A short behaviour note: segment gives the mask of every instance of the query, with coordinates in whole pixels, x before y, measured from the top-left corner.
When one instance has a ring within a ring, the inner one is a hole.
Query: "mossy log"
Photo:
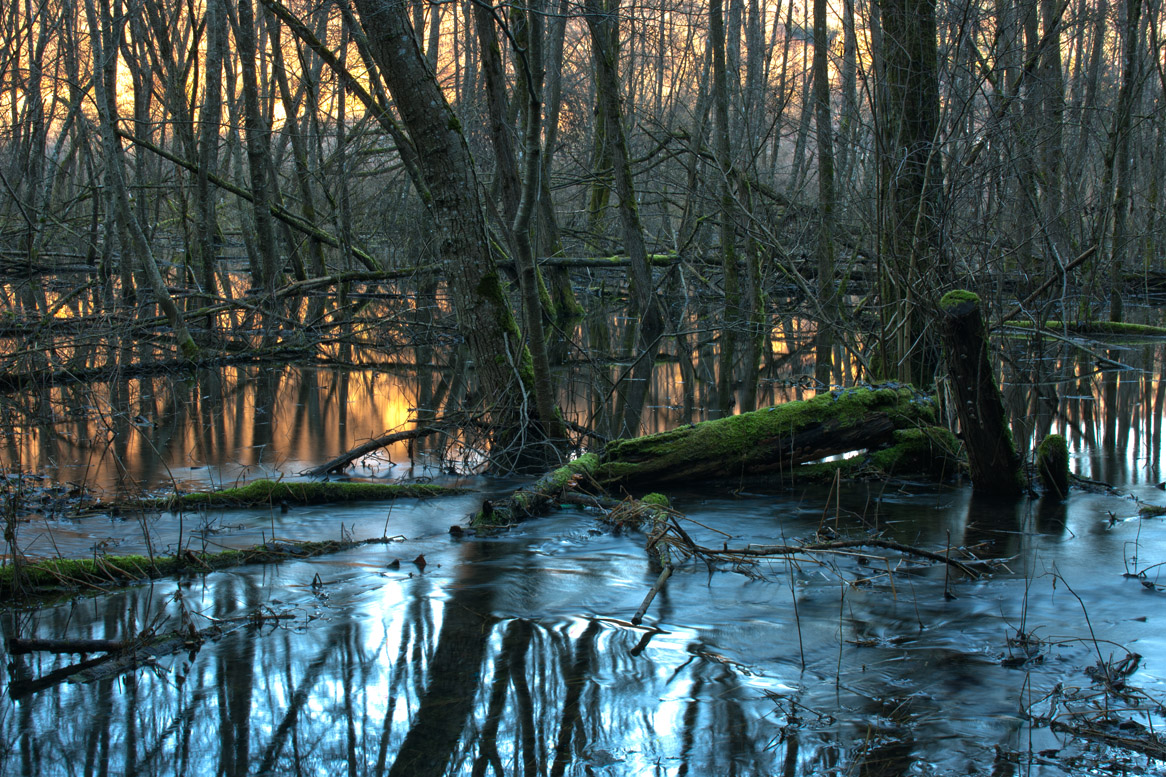
[[[299,505],[430,497],[461,494],[466,490],[427,484],[390,484],[338,481],[315,481],[293,482],[261,479],[239,487],[217,490],[175,494],[163,497],[100,503],[96,507],[103,510],[143,510],[156,509],[176,511],[204,508],[251,508],[275,505]]]
[[[800,464],[864,449],[870,452],[894,445],[896,430],[933,426],[937,418],[934,400],[907,387],[859,387],[823,394],[809,400],[793,402],[632,439],[616,441],[607,446],[594,473],[595,480],[606,488],[639,486],[707,480],[728,480],[750,475],[789,474]]]
[[[81,559],[46,559],[0,567],[0,601],[12,602],[45,597],[78,590],[103,591],[107,589],[189,571],[206,572],[251,563],[265,563],[308,558],[371,544],[382,544],[392,542],[391,538],[374,538],[360,541],[329,541],[307,542],[274,541],[240,550],[229,550],[213,553],[197,553],[189,549],[173,555],[147,557],[141,555],[103,556]]]
[[[988,354],[986,332],[978,296],[968,291],[957,290],[948,293],[940,300],[940,320],[945,360],[956,399],[957,410],[974,490],[980,493],[1009,498],[1020,496],[1026,486],[1020,459],[1016,452],[1000,392]]]
[[[596,454],[586,454],[544,475],[530,485],[518,490],[505,500],[497,502],[485,501],[480,511],[473,516],[471,524],[475,526],[505,526],[541,514],[550,508],[556,498],[580,479],[591,480],[599,458]]]
[[[1166,337],[1166,327],[1153,325],[1124,322],[1100,321],[1083,321],[1071,322],[1048,320],[1039,330],[1058,334],[1065,332],[1076,335],[1099,337],[1122,337],[1156,339]],[[1009,323],[1012,327],[1036,330],[1032,322],[1022,320]]]
[[[921,472],[930,475],[955,472],[958,443],[950,433],[936,426],[935,400],[908,387],[854,387],[735,416],[713,420],[639,438],[611,442],[601,454],[587,454],[500,501],[488,503],[471,519],[475,526],[502,526],[545,512],[573,484],[580,483],[600,491],[608,489],[646,490],[648,486],[713,480],[734,481],[743,476],[787,476],[804,469],[807,475],[833,477],[836,469],[866,466],[899,476]],[[834,462],[806,467],[808,462],[865,449],[859,464]]]

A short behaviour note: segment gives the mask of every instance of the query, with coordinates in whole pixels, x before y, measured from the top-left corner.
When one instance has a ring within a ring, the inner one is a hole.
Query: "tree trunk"
[[[554,387],[549,364],[540,293],[540,282],[532,237],[534,217],[542,191],[542,81],[543,75],[542,50],[544,14],[539,0],[531,0],[521,32],[516,38],[517,76],[519,94],[523,102],[524,136],[522,140],[524,175],[521,181],[520,196],[510,227],[520,274],[520,281],[524,304],[527,337],[534,364],[534,396],[543,433],[553,440],[565,439],[567,433],[555,411]]]
[[[940,229],[942,172],[935,149],[939,126],[939,102],[936,12],[936,0],[881,0],[882,52],[885,86],[881,111],[883,140],[881,169],[883,206],[881,229],[884,326],[881,355],[885,377],[894,376],[905,382],[930,383],[934,366],[924,342],[925,330],[920,307],[926,303],[930,288],[938,287],[944,273]]]
[[[622,395],[621,423],[625,432],[637,432],[650,376],[663,328],[663,314],[654,290],[632,176],[631,160],[623,122],[616,57],[618,50],[618,0],[585,0],[585,18],[591,34],[596,71],[597,100],[605,120],[605,131],[612,161],[612,174],[625,245],[630,259],[629,281],[631,294],[630,319],[639,321],[636,362],[631,372],[631,384]]]
[[[223,108],[222,99],[222,72],[227,42],[226,13],[222,6],[223,0],[207,0],[205,13],[206,47],[204,74],[203,102],[199,113],[197,170],[195,191],[197,240],[203,293],[209,298],[216,297],[218,290],[216,271],[219,236],[215,196],[208,177],[217,173],[219,136]]]
[[[1020,459],[1015,450],[1001,395],[988,354],[986,333],[977,295],[964,291],[951,291],[940,300],[940,320],[947,366],[952,387],[954,391],[961,432],[967,452],[973,488],[977,492],[1006,498],[1019,496],[1024,490],[1025,482]]]
[[[259,260],[257,277],[253,278],[253,286],[269,299],[274,297],[275,290],[280,281],[281,267],[276,251],[275,233],[271,211],[274,200],[273,189],[276,183],[270,173],[270,148],[268,136],[269,128],[261,112],[259,98],[257,34],[252,0],[240,0],[237,4],[237,16],[231,19],[234,27],[239,66],[243,83],[243,104],[247,162],[254,205],[253,214],[256,232],[255,239]]]
[[[815,375],[819,383],[830,385],[830,355],[832,351],[830,332],[836,307],[835,262],[833,232],[834,210],[834,165],[833,132],[830,105],[827,27],[827,0],[814,0],[814,55],[813,59],[814,99],[818,170],[818,216],[817,285],[819,312],[819,332]]]
[[[1103,196],[1109,197],[1112,184],[1110,255],[1112,276],[1110,290],[1110,321],[1120,322],[1124,319],[1123,290],[1128,217],[1131,206],[1131,176],[1130,139],[1137,78],[1142,0],[1127,0],[1126,22],[1123,38],[1123,62],[1122,77],[1106,157],[1105,185],[1102,190]]]
[[[444,262],[459,327],[473,354],[483,393],[493,404],[489,409],[494,427],[499,430],[494,442],[505,445],[520,428],[521,391],[532,390],[535,378],[531,358],[505,295],[482,212],[477,175],[458,120],[422,56],[404,6],[393,0],[356,0],[356,5],[374,58],[417,151],[420,170],[428,190],[428,204],[438,230],[440,253]]]
[[[723,283],[724,317],[720,340],[720,370],[718,376],[718,396],[716,414],[728,416],[734,403],[733,392],[733,380],[738,332],[743,323],[738,252],[736,244],[737,206],[732,188],[735,173],[731,145],[731,134],[729,110],[728,63],[725,23],[722,0],[709,0],[709,44],[712,48],[712,80],[714,115],[714,150],[717,168],[716,184],[719,197],[718,222]]]

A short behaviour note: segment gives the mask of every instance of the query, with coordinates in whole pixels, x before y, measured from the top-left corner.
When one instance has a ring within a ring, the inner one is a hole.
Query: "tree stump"
[[[1049,494],[1063,500],[1068,496],[1069,482],[1069,454],[1066,439],[1061,434],[1050,434],[1044,438],[1038,448],[1037,453],[1038,470],[1042,484]]]
[[[1014,498],[1024,493],[1025,481],[1020,459],[1016,452],[1004,408],[1002,396],[988,356],[987,339],[978,296],[968,291],[958,290],[947,293],[940,301],[940,318],[946,365],[957,402],[957,410],[974,490],[978,493]]]

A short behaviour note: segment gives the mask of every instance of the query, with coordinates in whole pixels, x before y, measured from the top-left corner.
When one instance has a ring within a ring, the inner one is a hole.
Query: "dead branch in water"
[[[818,556],[862,548],[877,548],[944,564],[963,573],[974,580],[981,576],[974,566],[984,563],[978,560],[971,562],[951,558],[949,553],[941,553],[877,537],[868,537],[775,545],[712,548],[696,543],[680,523],[691,520],[668,504],[667,499],[658,494],[650,494],[642,500],[630,499],[618,502],[609,498],[570,493],[559,496],[561,501],[599,510],[601,521],[618,528],[631,528],[647,534],[646,546],[651,562],[660,572],[631,621],[632,625],[639,625],[655,597],[663,588],[677,566],[690,558],[700,558],[710,565],[719,561],[753,565],[764,559]],[[718,531],[713,527],[697,524],[704,528]]]
[[[416,429],[390,433],[368,441],[331,460],[304,473],[309,476],[320,477],[343,469],[357,459],[382,448],[397,442],[422,438],[438,432],[436,428],[425,427]]]

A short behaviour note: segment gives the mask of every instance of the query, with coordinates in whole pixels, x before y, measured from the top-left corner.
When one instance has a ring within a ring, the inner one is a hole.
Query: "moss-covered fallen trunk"
[[[163,497],[100,503],[98,509],[134,510],[139,509],[187,510],[203,508],[262,507],[277,505],[299,505],[384,500],[399,498],[422,498],[466,493],[464,489],[427,484],[386,484],[342,481],[307,481],[299,482],[258,480],[244,486],[217,490],[176,494]]]
[[[1076,335],[1102,337],[1166,338],[1166,327],[1126,322],[1094,321],[1067,322],[1054,320],[1045,321],[1040,329],[1056,334],[1065,332]],[[1035,330],[1034,324],[1029,321],[1020,320],[1009,322],[1008,326],[1021,329]]]
[[[611,443],[603,453],[593,476],[605,488],[691,482],[698,480],[728,480],[750,475],[789,475],[801,464],[860,450],[871,452],[894,446],[896,430],[929,428],[936,423],[935,400],[908,387],[867,388],[859,387],[823,394],[809,400],[792,402],[747,413],[688,426],[666,432]]]
[[[388,538],[375,538],[358,541],[330,541],[306,542],[274,541],[244,549],[205,553],[186,550],[176,555],[150,557],[138,555],[114,556],[99,556],[83,559],[47,559],[8,565],[0,568],[0,600],[12,603],[77,591],[103,591],[110,588],[182,573],[187,571],[206,572],[251,563],[265,563],[307,558],[346,550],[363,545],[388,543],[394,541]]]
[[[586,454],[571,462],[544,475],[533,483],[512,493],[506,500],[496,502],[484,501],[481,509],[470,522],[475,526],[505,526],[545,512],[551,507],[557,497],[581,479],[591,482],[599,457],[595,454]]]
[[[506,525],[546,511],[569,488],[641,491],[655,485],[709,481],[735,481],[747,476],[787,477],[792,475],[828,478],[841,468],[847,476],[862,468],[872,468],[898,477],[952,475],[958,470],[958,442],[950,432],[936,425],[935,400],[906,387],[858,387],[660,433],[610,443],[602,454],[588,454],[546,475],[503,500],[487,504],[471,521],[476,526]],[[820,459],[860,451],[866,454],[846,461],[816,464]]]

